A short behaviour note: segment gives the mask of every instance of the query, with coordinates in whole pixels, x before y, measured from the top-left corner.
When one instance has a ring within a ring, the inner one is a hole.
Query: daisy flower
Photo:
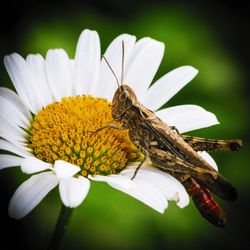
[[[23,183],[16,191],[11,199],[9,206],[9,216],[18,219],[24,217],[54,188],[58,185],[61,199],[64,205],[71,208],[79,206],[88,193],[91,181],[101,181],[139,200],[162,214],[168,206],[168,200],[174,200],[180,208],[185,207],[189,202],[188,195],[183,187],[175,178],[152,167],[146,162],[141,169],[134,180],[130,180],[142,156],[130,140],[128,136],[128,131],[102,130],[97,133],[92,132],[103,126],[114,122],[111,113],[111,101],[117,86],[114,78],[105,62],[101,57],[99,36],[96,31],[84,30],[79,38],[74,59],[70,59],[64,49],[54,49],[48,51],[45,58],[38,54],[27,55],[26,59],[15,53],[4,57],[4,64],[17,92],[2,87],[0,91],[0,137],[0,148],[6,152],[0,156],[1,169],[14,166],[20,166],[22,171],[32,176]],[[124,82],[131,86],[141,102],[169,124],[177,127],[181,133],[210,126],[218,123],[216,117],[211,113],[196,105],[181,105],[156,111],[189,82],[194,78],[198,71],[189,65],[177,68],[163,76],[151,86],[152,81],[162,59],[164,51],[164,44],[148,37],[136,41],[136,37],[128,34],[122,34],[113,40],[104,54],[116,73],[120,76],[121,54],[121,45],[123,40],[125,45],[125,63]],[[207,153],[201,155],[211,163],[212,159]]]

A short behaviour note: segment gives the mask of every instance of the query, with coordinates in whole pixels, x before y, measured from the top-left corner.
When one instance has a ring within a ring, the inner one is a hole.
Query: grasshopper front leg
[[[126,130],[128,129],[122,126],[119,126],[115,124],[110,124],[106,125],[97,129],[97,130],[91,132],[96,133],[104,129],[108,129],[108,128],[120,130]]]

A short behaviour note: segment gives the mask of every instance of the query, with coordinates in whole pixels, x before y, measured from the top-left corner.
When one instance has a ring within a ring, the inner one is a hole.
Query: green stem
[[[49,246],[48,250],[56,250],[60,249],[61,246],[63,241],[64,235],[66,233],[71,216],[73,212],[73,209],[67,207],[62,204],[61,210],[59,215],[55,229]]]

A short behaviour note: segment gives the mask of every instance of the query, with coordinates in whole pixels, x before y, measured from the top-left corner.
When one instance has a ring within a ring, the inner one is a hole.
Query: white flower
[[[1,88],[0,95],[0,137],[0,149],[14,153],[0,155],[0,169],[20,165],[23,172],[29,174],[34,174],[17,189],[10,202],[9,209],[10,216],[14,218],[21,218],[28,214],[53,188],[59,184],[60,197],[65,206],[74,207],[79,206],[89,192],[90,181],[103,181],[115,188],[132,196],[161,213],[168,207],[168,200],[176,200],[178,207],[185,207],[189,202],[188,196],[183,186],[173,177],[156,169],[143,164],[135,179],[130,180],[139,162],[134,163],[119,173],[107,175],[94,175],[88,174],[87,178],[82,175],[80,167],[59,159],[55,160],[53,164],[44,161],[37,158],[32,150],[28,145],[27,139],[30,126],[33,121],[32,112],[35,116],[47,105],[56,102],[60,102],[62,97],[91,94],[95,97],[106,98],[111,101],[117,86],[114,78],[106,64],[100,55],[100,41],[96,31],[84,30],[79,39],[74,60],[70,59],[64,50],[60,49],[49,50],[45,59],[39,54],[27,56],[26,60],[19,55],[14,53],[4,58],[4,63],[17,92],[17,94],[6,88]],[[121,45],[123,40],[125,45],[125,67],[124,82],[132,87],[141,102],[147,107],[155,111],[157,115],[170,125],[174,125],[181,133],[217,124],[217,119],[213,114],[196,105],[182,105],[156,111],[183,87],[194,78],[198,71],[190,66],[180,67],[163,76],[150,87],[151,83],[163,57],[164,49],[164,44],[150,38],[143,38],[137,41],[135,37],[127,34],[122,34],[112,41],[104,54],[118,76],[120,75],[121,55]],[[207,153],[201,155],[211,163],[212,159]]]

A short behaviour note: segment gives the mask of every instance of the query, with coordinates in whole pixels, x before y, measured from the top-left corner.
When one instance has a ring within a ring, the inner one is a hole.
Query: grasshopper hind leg
[[[186,143],[187,143],[196,151],[238,151],[242,146],[242,141],[240,140],[223,140],[209,139],[197,137],[188,136],[182,135],[182,137]]]

